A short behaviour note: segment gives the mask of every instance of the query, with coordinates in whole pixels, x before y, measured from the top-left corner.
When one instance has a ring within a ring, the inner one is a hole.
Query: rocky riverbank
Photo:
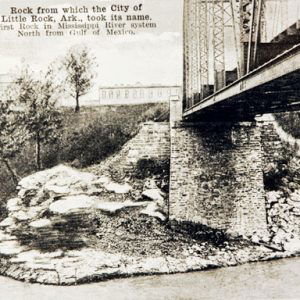
[[[198,254],[185,253],[186,257],[178,258],[170,255],[155,257],[128,256],[123,254],[112,254],[90,247],[79,250],[47,252],[40,252],[36,250],[20,249],[14,244],[16,250],[14,255],[4,256],[0,259],[0,271],[2,275],[5,275],[22,281],[56,285],[72,285],[90,282],[105,280],[113,278],[128,277],[140,275],[167,274],[202,270],[212,268],[230,266],[234,266],[245,263],[293,256],[293,253],[274,252],[261,246],[248,246],[243,249],[238,249],[232,250],[236,245],[231,245],[231,250],[223,251],[221,250],[213,256],[209,256],[205,258]]]
[[[199,270],[214,267],[231,266],[247,262],[291,256],[297,254],[297,248],[290,247],[290,251],[277,251],[251,242],[238,237],[229,236],[223,232],[199,225],[191,224],[168,224],[166,217],[166,195],[157,185],[154,180],[147,178],[139,181],[139,191],[129,182],[117,183],[107,176],[82,172],[63,165],[31,175],[21,180],[18,187],[18,195],[7,202],[8,217],[0,223],[0,273],[16,279],[47,284],[68,285],[117,277],[124,277],[136,275],[175,273]]]

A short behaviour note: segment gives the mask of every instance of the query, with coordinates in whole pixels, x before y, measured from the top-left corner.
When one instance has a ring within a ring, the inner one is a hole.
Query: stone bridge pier
[[[226,123],[202,122],[204,123],[175,122],[171,123],[171,162],[170,185],[170,201],[169,206],[170,220],[187,221],[203,224],[218,229],[224,229],[229,233],[247,236],[255,234],[262,236],[268,236],[263,170],[266,160],[269,146],[275,144],[270,140],[275,137],[273,125],[254,121],[252,122]]]

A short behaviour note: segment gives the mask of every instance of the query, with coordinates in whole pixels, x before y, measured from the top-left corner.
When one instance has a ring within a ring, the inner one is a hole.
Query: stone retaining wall
[[[282,160],[283,148],[283,142],[278,134],[275,129],[275,125],[276,121],[275,121],[269,120],[271,121],[264,121],[258,122],[258,125],[261,129],[261,141],[263,150],[264,168],[265,168],[271,163],[276,163],[281,160]]]
[[[170,144],[169,123],[152,123],[144,123],[140,131],[135,138],[134,138],[126,145],[125,149],[127,160],[130,162],[135,162],[141,158],[148,158],[169,159],[170,151]]]
[[[137,135],[126,143],[119,152],[112,156],[107,159],[103,164],[109,167],[116,165],[120,169],[129,169],[133,167],[139,159],[149,159],[170,160],[170,130],[169,123],[159,122],[149,122],[143,124]]]

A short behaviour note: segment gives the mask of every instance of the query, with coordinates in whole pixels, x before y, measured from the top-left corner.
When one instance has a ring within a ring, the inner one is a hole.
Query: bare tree
[[[62,61],[62,67],[66,74],[66,78],[65,80],[66,86],[66,90],[70,96],[74,98],[76,102],[75,111],[76,112],[80,111],[79,98],[87,93],[91,88],[93,84],[93,79],[95,76],[94,68],[96,64],[95,61],[95,57],[91,55],[90,51],[87,47],[83,46],[73,46],[72,49],[71,47]]]
[[[56,97],[59,86],[54,83],[54,75],[51,65],[45,74],[40,74],[39,79],[26,67],[18,74],[16,75],[11,88],[12,100],[17,103],[19,112],[17,113],[19,126],[23,128],[27,134],[28,139],[33,140],[36,146],[36,166],[39,171],[42,167],[41,162],[41,148],[43,144],[49,143],[57,138],[62,121],[60,113],[56,107]]]
[[[26,136],[19,125],[17,120],[16,115],[10,108],[9,102],[0,102],[0,161],[4,164],[8,171],[11,176],[11,178],[16,185],[19,181],[19,177],[17,172],[11,163],[11,160],[15,158],[20,152],[23,146],[26,141]]]

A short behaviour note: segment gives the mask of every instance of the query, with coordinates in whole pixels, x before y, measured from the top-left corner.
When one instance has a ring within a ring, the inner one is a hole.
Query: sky
[[[20,7],[32,6],[53,7],[83,5],[88,6],[110,4],[127,4],[131,5],[143,3],[144,14],[149,14],[157,24],[157,29],[141,30],[134,36],[111,36],[59,37],[22,37],[16,38],[14,33],[0,31],[0,73],[6,73],[23,63],[29,64],[31,68],[37,71],[46,67],[50,62],[63,56],[72,45],[83,44],[90,48],[97,61],[97,86],[103,86],[119,84],[134,84],[138,82],[145,84],[181,84],[182,78],[182,0],[118,0],[114,1],[76,0],[27,0],[25,5],[20,5],[21,1],[1,0],[0,7],[0,15],[8,13],[13,5]]]
[[[15,38],[15,33],[0,31],[0,74],[7,73],[23,63],[29,64],[31,68],[37,71],[43,69],[51,62],[57,60],[64,55],[71,46],[79,44],[87,45],[97,59],[97,77],[94,88],[119,84],[134,84],[138,82],[146,85],[157,84],[167,84],[176,85],[182,83],[182,18],[183,0],[29,0],[25,1],[9,0],[0,0],[0,15],[9,13],[11,6],[24,7],[28,6],[39,7],[63,7],[79,5],[84,5],[90,7],[94,5],[129,4],[127,5],[143,4],[144,14],[149,14],[157,24],[157,28],[148,30],[141,30],[134,36],[109,36],[61,37],[29,37]],[[289,13],[296,14],[299,18],[299,4],[296,9],[292,9],[299,0],[282,0],[289,5]],[[276,5],[267,11],[267,19],[285,18],[276,13]],[[228,55],[227,62],[233,61],[235,54],[233,50]],[[233,39],[230,43],[233,49]],[[275,1],[269,0],[269,3]]]

